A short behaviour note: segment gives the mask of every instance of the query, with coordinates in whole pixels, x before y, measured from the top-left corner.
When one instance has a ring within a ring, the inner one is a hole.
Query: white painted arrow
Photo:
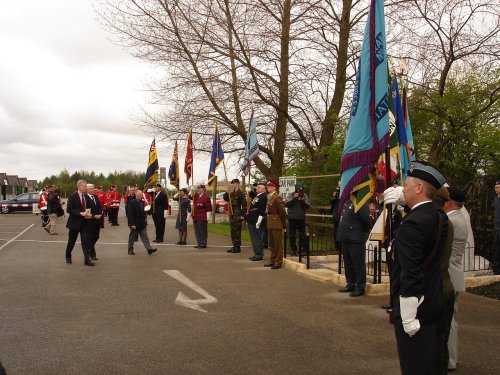
[[[198,299],[194,300],[189,298],[184,294],[180,290],[175,301],[175,303],[179,305],[206,313],[207,311],[200,307],[200,305],[207,304],[217,303],[218,302],[217,298],[213,297],[206,291],[177,270],[164,270],[163,272],[175,279],[186,286],[190,288],[204,297],[204,299]]]

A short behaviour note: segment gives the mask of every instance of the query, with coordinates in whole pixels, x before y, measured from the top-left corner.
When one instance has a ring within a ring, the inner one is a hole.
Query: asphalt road
[[[263,267],[263,262],[250,262],[248,243],[241,254],[226,254],[230,241],[225,237],[209,234],[209,248],[201,250],[173,245],[177,241],[172,219],[167,222],[166,243],[158,246],[158,252],[149,257],[141,243],[135,246],[136,256],[128,256],[126,242],[128,231],[123,216],[119,227],[106,227],[97,246],[98,261],[95,267],[84,267],[80,243],[75,246],[72,265],[66,265],[64,257],[67,235],[65,221],[57,225],[58,236],[50,236],[40,228],[39,218],[27,213],[0,215],[0,359],[10,374],[399,374],[399,367],[393,331],[386,314],[380,307],[388,297],[370,297],[352,298],[337,292],[334,286],[307,279],[288,270],[271,270]],[[500,339],[500,302],[464,293],[461,300],[460,324],[460,353],[458,374],[499,374],[500,366],[497,356]],[[206,312],[175,304],[180,291],[189,299],[216,298],[218,302],[199,306]],[[167,274],[163,270],[175,270],[196,284],[190,286]],[[187,243],[193,243],[193,232],[191,227]],[[150,239],[154,228],[149,226]]]

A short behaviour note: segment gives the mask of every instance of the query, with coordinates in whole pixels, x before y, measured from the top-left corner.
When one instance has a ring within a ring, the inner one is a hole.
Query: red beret
[[[279,188],[279,186],[274,180],[270,179],[271,180],[268,180],[266,184],[268,185],[266,186],[274,186],[275,188]]]

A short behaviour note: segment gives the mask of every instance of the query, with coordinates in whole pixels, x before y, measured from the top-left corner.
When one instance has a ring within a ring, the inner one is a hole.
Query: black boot
[[[235,248],[235,246],[234,246],[226,251],[228,252],[226,253],[233,253]]]
[[[234,246],[232,252],[233,253],[240,253],[241,251],[241,250],[240,246]]]

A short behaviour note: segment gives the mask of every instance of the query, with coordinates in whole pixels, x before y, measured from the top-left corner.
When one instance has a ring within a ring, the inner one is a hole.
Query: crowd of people
[[[459,294],[465,290],[463,261],[470,223],[464,207],[465,193],[455,186],[449,186],[441,172],[426,162],[412,162],[403,187],[396,185],[385,190],[381,198],[385,204],[393,207],[393,222],[387,260],[390,274],[390,290],[391,302],[387,307],[394,327],[402,374],[435,374],[453,371],[457,365],[457,323]],[[223,198],[228,204],[232,246],[227,253],[241,253],[241,233],[243,222],[247,222],[253,253],[249,261],[264,261],[264,249],[270,247],[270,260],[263,266],[279,270],[283,264],[283,231],[288,229],[291,253],[295,254],[304,249],[306,212],[310,205],[309,199],[300,184],[283,200],[278,192],[279,186],[274,180],[255,183],[253,190],[246,194],[240,189],[240,182],[238,178],[231,180],[231,188],[226,191]],[[97,257],[95,246],[106,215],[112,226],[118,225],[118,212],[121,196],[114,185],[107,193],[80,179],[77,184],[77,191],[70,195],[66,206],[68,235],[66,262],[72,264],[72,250],[80,234],[85,266],[93,266]],[[338,207],[339,189],[332,196],[334,240],[343,255],[346,283],[339,291],[357,297],[364,295],[366,284],[365,243],[369,232],[382,212],[372,201],[355,210],[354,201],[347,200],[342,208]],[[146,192],[130,186],[124,197],[125,209],[129,228],[128,255],[135,255],[134,243],[140,238],[149,255],[158,250],[151,246],[146,228],[148,215],[152,217],[155,227],[155,243],[163,243],[165,233],[165,220],[169,206],[169,198],[158,183],[153,189]],[[182,189],[172,198],[179,203],[175,226],[178,232],[177,245],[187,245],[188,222],[192,220],[196,242],[195,248],[205,249],[208,241],[208,213],[212,211],[212,203],[202,183],[191,195],[186,188]],[[42,226],[51,235],[55,234],[56,221],[64,212],[59,190],[49,184],[40,195],[39,205],[42,213]],[[495,184],[496,195],[492,207],[495,215],[494,238],[495,254],[494,273],[499,274],[500,230],[500,181]]]

